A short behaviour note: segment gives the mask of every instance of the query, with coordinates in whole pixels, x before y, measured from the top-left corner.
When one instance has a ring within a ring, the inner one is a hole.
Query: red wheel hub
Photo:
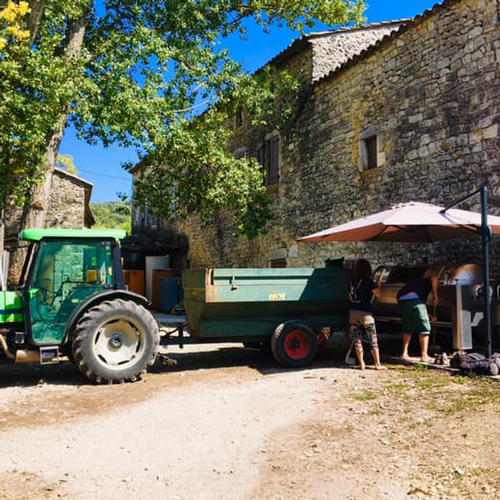
[[[301,330],[294,330],[287,335],[284,342],[284,348],[286,355],[290,358],[294,360],[299,360],[305,358],[309,354],[311,347],[311,342],[308,334]]]

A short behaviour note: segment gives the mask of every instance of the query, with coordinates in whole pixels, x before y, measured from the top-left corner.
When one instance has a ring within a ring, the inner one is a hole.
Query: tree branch
[[[44,0],[33,0],[29,2],[31,11],[28,18],[28,28],[30,32],[30,44],[33,45],[37,37],[40,26],[41,18],[43,13],[44,5]]]

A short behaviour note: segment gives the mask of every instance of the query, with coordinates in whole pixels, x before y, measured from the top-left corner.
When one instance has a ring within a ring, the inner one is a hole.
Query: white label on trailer
[[[286,293],[270,293],[269,296],[269,300],[271,301],[286,300]]]

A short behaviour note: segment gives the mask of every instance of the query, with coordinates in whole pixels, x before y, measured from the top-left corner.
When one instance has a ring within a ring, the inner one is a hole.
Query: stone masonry
[[[468,194],[484,184],[490,187],[490,213],[500,212],[499,152],[500,54],[499,4],[497,0],[446,0],[412,21],[355,31],[362,43],[352,47],[348,29],[302,40],[270,61],[302,77],[303,88],[300,103],[292,124],[280,132],[280,162],[279,183],[268,188],[275,216],[266,234],[251,241],[235,235],[227,216],[221,213],[210,227],[201,227],[197,218],[169,223],[189,238],[189,259],[192,267],[268,267],[274,260],[285,259],[289,267],[320,267],[328,257],[369,258],[374,265],[403,263],[480,261],[479,240],[453,241],[437,244],[347,243],[296,243],[298,237],[412,200],[444,205]],[[248,154],[254,154],[255,145],[268,131],[251,129],[243,125],[230,144],[231,151],[244,147]],[[376,136],[377,167],[364,170],[364,138]],[[500,246],[495,238],[492,259],[493,267],[500,271]],[[479,209],[479,200],[461,208]]]
[[[46,202],[48,206],[45,221],[45,228],[73,228],[77,229],[89,227],[95,222],[94,217],[90,208],[90,199],[93,185],[89,182],[76,176],[58,169],[54,169],[52,175],[49,201]],[[21,210],[11,206],[7,214],[5,223],[6,227],[6,249],[13,252],[17,246],[17,238],[19,231],[19,227],[21,216]]]
[[[92,188],[92,184],[85,180],[78,177],[59,170],[55,168],[52,178],[51,196],[49,202],[49,206],[46,217],[45,227],[72,228],[81,228],[90,227],[95,221],[90,208],[90,200]]]

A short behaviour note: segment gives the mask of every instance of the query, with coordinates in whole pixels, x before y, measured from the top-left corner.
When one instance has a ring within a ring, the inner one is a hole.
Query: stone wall
[[[497,0],[445,0],[444,4],[421,16],[375,46],[308,88],[293,126],[281,133],[281,149],[280,184],[269,188],[275,216],[265,235],[251,241],[235,236],[227,217],[222,213],[209,228],[202,228],[195,218],[177,223],[177,228],[189,237],[191,267],[212,266],[270,266],[272,260],[286,257],[288,266],[322,266],[326,257],[369,258],[374,265],[383,264],[453,261],[479,261],[479,241],[425,244],[353,243],[324,244],[296,243],[296,238],[410,200],[445,204],[468,194],[483,184],[490,186],[490,213],[498,213],[500,209],[499,151],[500,37]],[[379,137],[378,154],[381,165],[371,170],[360,171],[360,139],[368,130],[375,130]],[[233,147],[252,142],[252,132],[243,130],[235,138]],[[498,272],[500,266],[500,245],[494,240],[492,262]],[[479,200],[463,207],[479,209]]]
[[[296,227],[306,233],[322,229],[411,200],[429,202],[444,205],[473,191],[483,184],[488,184],[492,191],[490,213],[498,213],[499,201],[498,155],[500,148],[498,126],[500,99],[499,71],[500,43],[497,4],[494,0],[464,0],[448,2],[380,46],[367,57],[360,58],[341,71],[315,85],[315,94],[297,129],[305,132],[291,134],[289,141],[294,144],[286,163],[303,165],[301,181],[286,176],[283,191],[301,191],[315,202],[304,206],[296,220]],[[350,257],[366,256],[378,264],[407,263],[448,260],[461,261],[479,261],[479,245],[471,242],[449,242],[437,245],[347,244],[340,245],[299,244],[300,261],[320,265],[324,256],[333,253]],[[359,170],[359,136],[369,127],[383,132],[382,156],[385,160],[383,166],[363,172]],[[478,198],[474,204],[464,208],[478,209]],[[291,219],[293,215],[288,211],[281,217]],[[494,263],[498,266],[498,243]],[[298,230],[290,233],[298,236]]]
[[[55,169],[52,176],[51,193],[45,221],[45,227],[50,228],[54,227],[61,228],[82,228],[86,227],[85,219],[86,199],[86,184],[74,176],[70,176]]]
[[[52,175],[50,193],[50,198],[46,201],[47,205],[47,211],[45,219],[45,228],[73,228],[77,229],[91,226],[93,219],[89,204],[92,188],[92,184],[71,174],[55,169]],[[17,239],[20,228],[22,210],[11,205],[8,210],[5,222],[6,249],[13,252],[17,247]]]

